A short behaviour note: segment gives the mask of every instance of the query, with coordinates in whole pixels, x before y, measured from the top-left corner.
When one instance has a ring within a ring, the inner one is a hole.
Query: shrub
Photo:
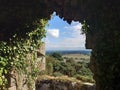
[[[55,52],[50,55],[51,56],[60,61],[63,61],[62,55],[58,52]]]
[[[55,72],[54,71],[53,76],[57,77],[58,76],[63,76],[63,74],[59,72]]]
[[[78,74],[74,76],[76,79],[86,82],[89,82],[94,83],[95,82],[92,77],[87,76],[83,76]]]
[[[46,75],[47,73],[47,71],[45,70],[41,70],[43,71],[40,71],[39,75]]]

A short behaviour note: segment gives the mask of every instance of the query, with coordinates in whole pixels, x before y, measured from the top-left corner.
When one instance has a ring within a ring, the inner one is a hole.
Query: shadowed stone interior
[[[22,35],[25,39],[25,34],[26,32],[30,32],[29,29],[26,29],[26,26],[28,26],[32,29],[31,25],[35,20],[43,18],[50,19],[50,15],[55,11],[59,17],[64,19],[65,20],[69,23],[73,20],[83,22],[85,19],[89,27],[87,34],[86,43],[86,47],[92,49],[91,62],[91,69],[94,74],[94,77],[96,81],[97,89],[98,90],[119,90],[120,88],[120,81],[119,83],[120,75],[120,30],[119,22],[120,20],[120,1],[118,0],[67,0],[1,0],[0,3],[0,40],[3,41],[7,41],[13,35],[16,33],[19,35]]]

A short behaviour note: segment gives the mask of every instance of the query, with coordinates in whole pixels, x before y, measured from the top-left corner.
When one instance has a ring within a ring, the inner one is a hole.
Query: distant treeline
[[[49,50],[47,51],[46,52],[47,56],[48,55],[55,52],[58,52],[63,55],[66,54],[81,54],[90,55],[92,50]]]
[[[46,70],[44,71],[42,71],[41,70],[40,75],[44,75],[45,73],[45,75],[58,76],[62,76],[66,75],[70,77],[73,77],[79,80],[90,82],[94,82],[93,77],[93,75],[89,68],[89,62],[85,62],[87,61],[86,58],[82,58],[85,60],[81,61],[80,60],[76,62],[74,59],[75,58],[63,58],[61,54],[58,52],[54,52],[48,55],[46,55]]]

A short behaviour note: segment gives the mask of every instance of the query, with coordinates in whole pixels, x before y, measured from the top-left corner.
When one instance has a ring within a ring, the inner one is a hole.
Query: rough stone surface
[[[91,36],[87,38],[89,42],[89,44],[88,48],[94,49],[93,50],[91,58],[92,70],[95,76],[94,78],[95,78],[97,85],[97,90],[118,90],[120,89],[120,85],[119,81],[120,77],[120,33],[120,0],[10,0],[0,0],[0,40],[9,40],[7,39],[11,37],[11,35],[15,34],[17,30],[20,30],[23,34],[17,33],[24,36],[27,31],[23,28],[21,28],[27,26],[25,25],[30,25],[34,22],[33,21],[39,18],[50,18],[50,15],[55,11],[58,15],[69,23],[73,20],[82,22],[80,21],[86,20],[90,27],[89,34],[91,34]],[[97,37],[97,38],[94,37],[98,36]],[[95,34],[98,33],[97,35]]]
[[[68,81],[64,82],[66,81],[52,80],[42,80],[44,81],[40,81],[36,83],[36,90],[96,90],[96,86],[94,84],[86,83],[75,83],[73,84],[72,82]]]
[[[12,70],[8,78],[9,78],[8,90],[33,90],[36,88],[30,89],[30,88],[28,84],[26,83],[27,81],[26,75],[21,73],[22,74],[18,74],[15,70]],[[42,45],[38,50],[39,54],[37,55],[36,66],[37,67],[39,67],[40,72],[41,70],[45,70],[45,63],[46,65],[45,58],[45,46],[43,43],[43,47]],[[26,59],[32,59],[30,57],[32,56],[29,54],[28,53],[28,58]],[[28,69],[28,70],[31,69],[30,65]],[[43,88],[42,90],[44,90]],[[34,86],[34,83],[33,84]]]

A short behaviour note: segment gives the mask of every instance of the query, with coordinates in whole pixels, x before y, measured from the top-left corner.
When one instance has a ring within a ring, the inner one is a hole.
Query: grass
[[[86,62],[90,62],[90,55],[80,54],[66,54],[61,57],[70,59],[71,58],[77,62],[80,62],[78,61],[83,62],[81,61]]]
[[[93,88],[90,90],[95,90],[94,87],[95,83],[84,82],[75,78],[66,76],[62,76],[56,77],[45,75],[41,75],[43,76],[38,76],[37,80],[36,81],[36,86],[39,87],[44,84],[46,83],[47,84],[51,87],[48,87],[52,90],[59,90],[57,89],[62,90],[88,90],[88,88]],[[68,89],[63,89],[66,88]]]
[[[65,76],[57,76],[57,77],[46,75],[41,75],[39,76],[38,76],[37,80],[41,81],[44,80],[57,80],[65,82],[66,81],[76,82],[80,82],[82,81],[75,79],[77,78],[70,77],[63,75]]]
[[[37,79],[38,81],[47,80],[56,80],[64,82],[68,81],[72,82],[81,83],[87,82],[91,83],[95,83],[94,80],[92,81],[91,82],[90,78],[87,78],[83,76],[75,77],[77,78],[72,77],[64,76],[66,75],[61,76],[53,77],[55,76],[44,75],[40,75],[40,77],[39,75]]]
[[[89,55],[81,54],[64,54],[63,57],[74,58],[86,58],[87,59],[91,57]]]

